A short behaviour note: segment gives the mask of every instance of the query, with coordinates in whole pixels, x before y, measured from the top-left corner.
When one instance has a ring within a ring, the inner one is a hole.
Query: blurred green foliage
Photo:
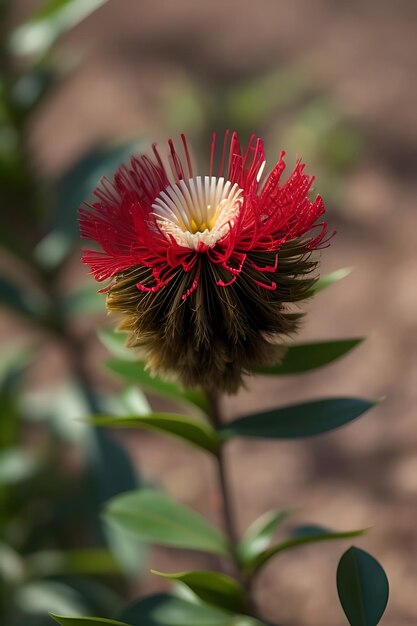
[[[142,520],[145,530],[137,536],[126,534],[125,523],[109,524],[100,516],[104,503],[124,492],[132,492],[125,498],[152,499],[147,505],[168,510],[168,517],[179,516],[189,546],[197,521],[223,553],[223,538],[188,510],[173,504],[156,492],[145,491],[127,454],[109,432],[96,427],[87,416],[104,415],[109,425],[116,425],[115,416],[129,414],[138,427],[158,428],[215,453],[221,438],[202,420],[209,403],[202,392],[179,389],[176,385],[150,376],[143,364],[128,359],[121,338],[106,330],[99,335],[114,356],[108,367],[123,377],[126,386],[119,394],[100,395],[86,365],[89,336],[74,330],[78,318],[96,314],[105,308],[94,287],[67,287],[63,277],[80,244],[75,211],[102,175],[111,175],[117,165],[141,146],[132,142],[110,146],[94,146],[56,180],[41,177],[29,143],[30,125],[34,114],[48,99],[73,65],[63,62],[54,45],[59,38],[102,5],[106,0],[44,0],[26,21],[13,30],[8,23],[12,2],[0,0],[0,202],[4,216],[0,233],[0,307],[29,324],[32,331],[26,341],[11,340],[0,357],[0,623],[9,626],[46,626],[53,623],[48,612],[70,616],[86,614],[116,615],[134,625],[187,624],[261,624],[255,619],[222,611],[231,601],[236,612],[244,606],[235,602],[241,590],[232,583],[230,597],[218,589],[218,576],[201,576],[201,572],[182,573],[206,598],[221,597],[216,608],[176,595],[160,594],[136,603],[123,613],[122,607],[128,580],[140,570],[146,555],[141,536],[147,533],[158,540],[154,524]],[[245,140],[252,132],[267,133],[277,144],[292,153],[300,151],[319,175],[320,187],[336,198],[345,172],[356,164],[363,147],[359,136],[344,120],[335,106],[316,93],[309,80],[292,70],[280,70],[260,77],[219,83],[207,77],[183,74],[174,89],[169,88],[161,103],[161,124],[174,133],[188,129],[199,152],[214,130],[236,129]],[[34,390],[29,383],[32,371],[43,362],[42,344],[48,339],[58,344],[68,360],[68,382]],[[182,415],[152,414],[143,393],[131,383],[197,413],[197,421]],[[310,361],[324,365],[357,344],[352,339],[347,346],[331,346],[331,354],[316,346]],[[266,549],[281,517],[274,516],[273,520],[252,539]],[[58,617],[58,623],[87,623]],[[327,284],[343,276],[335,275]]]
[[[78,245],[76,210],[101,175],[111,172],[133,147],[98,148],[85,155],[58,180],[40,179],[28,142],[31,117],[65,76],[64,68],[55,54],[53,45],[57,38],[101,5],[103,1],[51,0],[42,4],[34,15],[12,32],[7,30],[7,17],[12,3],[2,2],[1,7],[4,29],[0,52],[0,200],[4,217],[1,231],[0,306],[31,326],[28,340],[16,339],[3,346],[0,362],[0,623],[9,626],[41,626],[52,623],[47,614],[52,611],[75,615],[86,612],[113,613],[121,608],[120,591],[126,589],[126,581],[141,569],[146,552],[139,541],[127,541],[125,533],[110,528],[100,516],[103,503],[120,492],[140,488],[140,482],[130,458],[112,436],[87,424],[87,416],[98,410],[114,413],[148,407],[142,393],[136,390],[104,397],[98,394],[84,363],[88,338],[73,332],[73,319],[98,312],[98,297],[94,289],[82,287],[69,292],[62,285],[61,276]],[[70,373],[68,382],[34,390],[27,379],[42,362],[42,344],[48,339],[59,345],[66,356]]]

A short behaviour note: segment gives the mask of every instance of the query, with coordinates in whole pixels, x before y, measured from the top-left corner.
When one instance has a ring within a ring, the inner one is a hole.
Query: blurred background
[[[299,519],[340,529],[373,527],[361,544],[382,562],[391,582],[391,601],[383,621],[386,626],[409,626],[416,623],[417,487],[417,429],[414,422],[417,399],[417,262],[416,231],[417,84],[415,80],[417,5],[413,0],[350,2],[328,0],[193,2],[189,0],[52,0],[46,1],[0,0],[1,37],[0,130],[0,339],[0,622],[8,626],[47,626],[47,613],[114,615],[125,599],[165,588],[162,581],[147,574],[150,567],[167,572],[219,564],[202,555],[159,548],[148,554],[142,546],[108,528],[100,518],[101,504],[114,494],[147,483],[162,485],[171,494],[220,523],[219,504],[211,461],[180,443],[146,433],[96,432],[80,421],[98,409],[116,413],[146,410],[147,401],[135,385],[105,369],[111,339],[102,328],[115,323],[105,317],[105,300],[81,264],[76,211],[103,173],[110,174],[130,153],[185,132],[204,168],[212,130],[236,129],[246,139],[252,131],[265,138],[270,167],[284,148],[290,165],[301,155],[316,178],[315,189],[325,197],[330,225],[338,234],[322,255],[323,273],[352,265],[352,273],[310,302],[300,340],[369,336],[368,340],[344,359],[325,370],[297,377],[248,379],[246,389],[223,402],[226,416],[327,395],[388,396],[383,404],[345,430],[302,442],[237,441],[230,444],[228,455],[238,525],[242,529],[264,511],[276,507],[297,507]],[[329,544],[322,550],[312,547],[284,555],[266,567],[256,586],[256,597],[265,614],[288,626],[329,626],[344,623],[335,588],[335,569],[343,547]],[[152,407],[173,408],[151,396]]]

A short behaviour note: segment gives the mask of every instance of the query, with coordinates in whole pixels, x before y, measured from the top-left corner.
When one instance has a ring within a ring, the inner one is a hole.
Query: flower
[[[112,182],[104,178],[94,192],[94,200],[80,208],[81,236],[99,243],[101,251],[85,250],[82,258],[98,282],[112,279],[106,290],[108,311],[122,313],[121,329],[129,332],[127,346],[142,349],[151,371],[176,376],[185,385],[235,392],[242,382],[242,376],[258,366],[276,362],[282,355],[282,338],[296,332],[301,315],[289,306],[306,298],[316,278],[315,271],[318,260],[311,254],[325,244],[326,223],[318,220],[325,210],[321,196],[312,201],[307,197],[314,179],[304,174],[304,164],[299,160],[286,182],[281,181],[285,165],[283,152],[271,172],[264,177],[265,158],[263,140],[252,135],[245,150],[241,150],[237,133],[225,133],[215,174],[216,137],[213,133],[208,176],[195,175],[185,136],[181,135],[183,156],[178,152],[170,139],[166,162],[154,144],[152,157],[145,155],[132,157],[129,165],[119,167]]]

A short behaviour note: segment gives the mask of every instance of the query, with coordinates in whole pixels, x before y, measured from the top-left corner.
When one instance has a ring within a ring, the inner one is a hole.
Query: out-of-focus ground
[[[78,27],[61,45],[87,56],[79,69],[58,90],[46,108],[41,110],[32,128],[32,144],[43,172],[58,175],[78,154],[95,143],[134,136],[161,137],[170,130],[161,121],[170,93],[187,71],[218,84],[285,66],[300,74],[333,101],[360,132],[365,146],[362,159],[345,178],[342,199],[328,206],[331,224],[339,230],[330,247],[323,252],[323,272],[351,265],[356,269],[349,277],[317,297],[310,307],[301,338],[319,339],[369,335],[371,339],[333,367],[299,378],[249,380],[247,390],[223,402],[227,417],[292,401],[332,395],[387,396],[386,400],[363,419],[333,434],[302,442],[235,441],[229,445],[228,458],[238,522],[241,529],[266,510],[276,507],[300,507],[296,521],[320,523],[338,529],[373,527],[360,544],[382,561],[391,582],[391,600],[383,623],[387,626],[410,626],[417,621],[416,587],[417,583],[417,359],[417,226],[415,169],[417,162],[417,84],[415,80],[417,4],[413,0],[350,2],[296,0],[288,4],[273,0],[193,2],[189,0],[112,1]],[[332,626],[345,623],[337,599],[334,574],[343,545],[322,544],[277,557],[263,572],[256,587],[257,600],[264,614],[288,626]],[[167,490],[186,503],[211,516],[219,506],[211,461],[175,442],[140,433],[126,438],[126,444],[147,476],[162,483]],[[209,564],[203,556],[160,549],[153,552],[152,568],[171,572]],[[60,375],[58,358],[50,348],[47,377]],[[148,578],[140,584],[140,593],[162,588],[160,579]],[[270,153],[277,145],[277,137],[266,138]],[[74,261],[74,278],[79,280],[83,272]]]

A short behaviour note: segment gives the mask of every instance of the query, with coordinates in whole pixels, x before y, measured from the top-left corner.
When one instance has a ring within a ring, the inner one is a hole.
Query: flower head
[[[182,383],[235,392],[242,381],[242,375],[257,366],[278,361],[281,351],[279,340],[297,330],[300,313],[291,310],[290,305],[305,298],[315,280],[316,259],[311,254],[325,243],[326,224],[317,220],[325,212],[321,196],[312,201],[307,196],[314,179],[304,174],[304,165],[299,161],[285,182],[280,181],[285,165],[282,152],[277,164],[267,176],[263,175],[265,161],[263,140],[252,136],[245,150],[241,150],[237,133],[226,132],[219,155],[219,165],[215,171],[216,135],[212,141],[208,176],[195,175],[186,140],[182,134],[182,156],[170,139],[168,158],[164,161],[154,144],[152,157],[140,155],[118,169],[112,182],[104,178],[94,192],[94,200],[80,209],[81,236],[99,243],[102,251],[86,250],[82,259],[90,268],[97,281],[112,280],[106,289],[108,310],[124,315],[120,328],[129,332],[128,346],[143,349],[151,370],[178,376]]]

